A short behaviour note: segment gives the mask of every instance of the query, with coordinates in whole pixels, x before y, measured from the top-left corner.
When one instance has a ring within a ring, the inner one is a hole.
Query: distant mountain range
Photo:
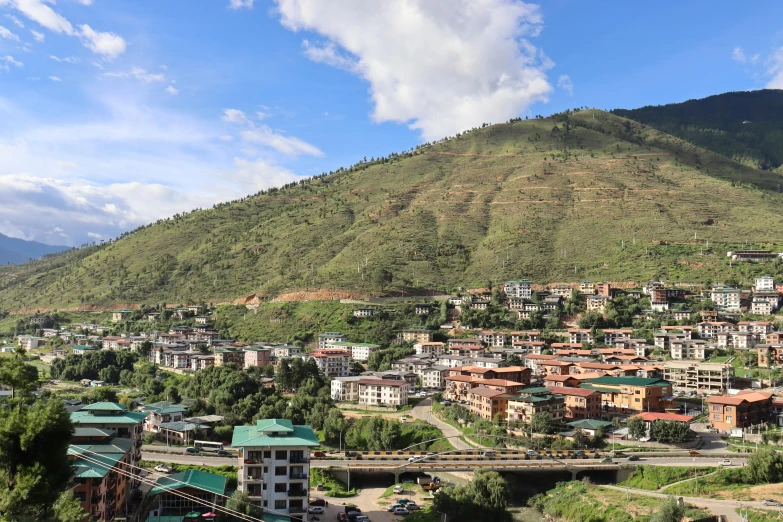
[[[66,246],[54,246],[34,241],[30,241],[14,238],[0,234],[0,265],[24,263],[32,259],[40,258],[45,255],[60,252],[70,248]]]

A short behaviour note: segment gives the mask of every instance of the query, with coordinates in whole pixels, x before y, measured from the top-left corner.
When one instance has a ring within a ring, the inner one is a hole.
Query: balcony
[[[307,510],[303,507],[289,507],[288,512],[291,513],[305,513],[306,511]]]
[[[293,471],[289,474],[289,478],[295,480],[306,480],[308,477],[307,473],[301,472],[293,472]]]
[[[288,496],[291,497],[304,497],[308,495],[308,491],[304,489],[300,488],[298,489],[294,489],[288,490]]]
[[[244,481],[245,484],[254,484],[263,483],[263,477],[261,476],[254,476],[250,475],[245,478]]]
[[[289,463],[296,464],[304,464],[309,462],[309,458],[302,456],[304,455],[291,455],[289,459]]]

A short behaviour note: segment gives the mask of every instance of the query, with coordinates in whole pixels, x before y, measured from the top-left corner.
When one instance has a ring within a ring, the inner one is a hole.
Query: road
[[[770,507],[766,507],[760,502],[709,499],[698,497],[676,497],[682,498],[684,502],[707,509],[717,515],[725,515],[731,522],[741,522],[741,518],[735,511],[738,507],[761,509],[778,511],[782,508]],[[617,486],[605,485],[604,488],[646,496],[660,498],[665,498],[669,496],[665,493],[659,493],[651,491],[626,488]]]
[[[414,417],[430,424],[441,430],[443,434],[456,449],[460,450],[475,449],[475,447],[463,441],[458,437],[462,436],[461,432],[449,424],[438,419],[432,412],[432,398],[425,398],[412,408],[410,413]]]
[[[718,433],[711,433],[707,431],[707,424],[703,423],[696,423],[691,425],[691,429],[701,437],[704,443],[702,447],[698,450],[703,453],[712,453],[727,452],[727,444]]]

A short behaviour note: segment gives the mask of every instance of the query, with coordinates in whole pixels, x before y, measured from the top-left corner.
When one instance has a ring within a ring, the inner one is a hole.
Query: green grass
[[[750,487],[742,481],[742,477],[743,469],[739,468],[733,469],[719,469],[716,473],[694,480],[674,485],[666,489],[667,493],[674,495],[695,496],[699,496],[711,498],[723,498],[725,495],[718,493],[724,491],[730,491],[732,496],[739,499],[742,497],[742,492],[747,490]]]
[[[331,468],[311,468],[311,485],[323,484],[325,491],[325,497],[345,498],[355,496],[360,490],[353,488],[349,491],[346,484],[333,476]]]
[[[685,467],[673,467],[644,465],[642,466],[637,466],[632,475],[627,479],[617,485],[636,489],[653,490],[657,490],[664,486],[690,478],[703,475],[711,472],[713,470],[699,468]]]
[[[773,263],[730,264],[724,251],[742,245],[783,249],[783,216],[778,211],[783,199],[776,191],[779,175],[750,168],[655,131],[603,112],[590,110],[571,115],[567,133],[563,115],[491,126],[387,160],[361,165],[318,180],[171,218],[129,234],[115,242],[55,256],[30,264],[0,268],[0,310],[13,310],[135,303],[227,302],[242,296],[269,297],[292,289],[348,290],[361,294],[381,292],[373,276],[376,269],[387,268],[393,275],[390,288],[416,294],[428,289],[449,290],[525,275],[542,282],[588,279],[624,281],[660,278],[670,281],[720,281],[732,275],[745,283],[760,274],[781,275],[783,267]],[[257,320],[252,311],[232,312],[233,326]],[[257,325],[257,331],[275,330],[268,325]]]
[[[424,490],[417,484],[394,484],[386,489],[383,494],[381,494],[379,498],[388,498],[393,496],[400,497],[404,497],[407,495],[412,495],[417,493],[424,494]],[[397,486],[401,486],[406,490],[401,494],[397,494],[392,490]]]
[[[736,511],[739,515],[741,511],[743,515],[747,512],[749,522],[780,522],[781,516],[779,511],[755,509],[743,509],[737,508]]]
[[[152,470],[156,466],[162,464],[172,467],[174,473],[180,473],[192,469],[225,476],[227,480],[226,485],[227,490],[236,489],[237,485],[238,467],[228,465],[218,466],[209,466],[182,464],[142,460],[140,463],[140,467]]]

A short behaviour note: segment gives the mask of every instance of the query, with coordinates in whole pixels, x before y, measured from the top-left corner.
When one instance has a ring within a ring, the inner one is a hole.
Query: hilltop
[[[783,90],[759,90],[743,92],[732,92],[684,102],[657,106],[647,106],[633,110],[619,109],[612,111],[616,115],[635,120],[752,167],[768,170],[782,169],[783,160]]]
[[[589,110],[489,126],[406,153],[364,163],[342,171],[236,202],[177,216],[139,230],[112,243],[70,252],[25,265],[4,268],[0,273],[0,309],[11,310],[145,302],[226,301],[253,294],[270,295],[297,289],[326,289],[378,293],[389,288],[417,292],[479,286],[525,275],[539,282],[583,279],[630,281],[658,278],[703,282],[732,274],[743,280],[756,272],[775,272],[778,265],[729,267],[724,250],[746,243],[783,244],[783,218],[778,211],[783,199],[776,191],[780,177],[775,173],[751,168],[643,125],[608,113]]]

